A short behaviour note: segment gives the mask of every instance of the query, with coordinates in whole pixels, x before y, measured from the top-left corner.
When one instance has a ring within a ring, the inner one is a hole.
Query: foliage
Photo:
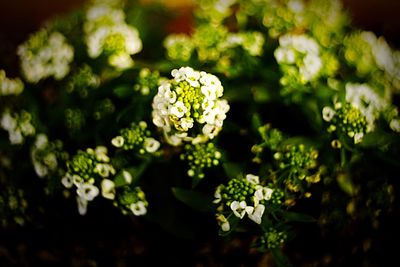
[[[184,215],[176,219],[182,221],[175,227],[159,209],[176,214],[170,210],[193,209],[189,215],[215,219],[215,228],[208,229],[210,234],[226,236],[241,233],[255,237],[253,245],[261,251],[270,251],[279,266],[291,266],[281,249],[296,237],[296,226],[309,222],[324,231],[344,218],[370,219],[372,225],[379,225],[380,215],[392,211],[399,184],[393,172],[399,170],[400,120],[397,103],[400,90],[400,52],[391,48],[384,38],[353,28],[339,1],[263,0],[199,1],[194,11],[195,25],[190,33],[173,33],[157,30],[173,12],[157,6],[111,0],[93,0],[82,9],[68,16],[51,21],[17,48],[20,59],[20,77],[10,78],[0,69],[1,132],[0,173],[0,215],[3,228],[34,221],[34,210],[45,207],[45,202],[36,206],[29,200],[38,194],[29,192],[41,188],[42,199],[51,199],[54,195],[65,196],[68,202],[76,198],[79,214],[90,212],[90,204],[103,196],[126,216],[145,216],[179,235],[187,235],[179,231],[196,231],[196,225],[179,228],[190,221]],[[304,208],[304,203],[314,209]]]

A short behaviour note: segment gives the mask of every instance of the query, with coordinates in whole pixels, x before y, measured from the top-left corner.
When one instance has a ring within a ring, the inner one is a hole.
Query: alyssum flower
[[[229,109],[229,106],[226,100],[220,99],[223,94],[223,88],[219,79],[215,75],[197,71],[189,67],[182,67],[179,69],[175,69],[171,72],[173,79],[165,82],[159,87],[157,95],[154,97],[152,105],[153,109],[152,115],[154,124],[162,129],[167,141],[172,145],[179,145],[183,142],[202,143],[214,138],[222,128],[223,122]]]

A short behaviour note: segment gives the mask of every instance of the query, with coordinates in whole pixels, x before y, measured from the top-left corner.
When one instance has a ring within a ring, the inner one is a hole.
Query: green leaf
[[[254,128],[257,132],[258,130],[261,126],[263,126],[261,118],[259,114],[258,113],[254,113],[252,117],[252,124],[253,130]]]
[[[348,174],[342,173],[337,176],[337,180],[338,184],[343,191],[351,196],[354,196],[356,191],[351,179],[351,178]]]
[[[182,202],[195,210],[203,212],[213,212],[214,210],[214,206],[212,202],[212,198],[203,194],[199,192],[194,191],[181,188],[173,187],[172,191],[175,197]]]
[[[309,215],[295,212],[286,211],[282,211],[281,216],[288,222],[292,221],[297,222],[316,222],[316,219],[313,217]]]
[[[112,90],[114,91],[113,92],[117,97],[121,98],[125,98],[133,95],[134,91],[132,86],[126,85],[121,85]]]
[[[291,267],[293,266],[290,261],[287,257],[282,251],[280,248],[272,248],[271,251],[272,254],[276,264],[279,267]]]
[[[234,163],[230,162],[225,162],[224,164],[223,162],[223,167],[227,176],[231,179],[236,177],[241,173],[244,168],[243,169],[243,164]]]

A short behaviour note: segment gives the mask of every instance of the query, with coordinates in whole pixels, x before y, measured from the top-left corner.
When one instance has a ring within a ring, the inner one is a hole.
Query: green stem
[[[340,153],[340,157],[341,165],[342,169],[346,164],[346,152],[345,148],[341,148]]]

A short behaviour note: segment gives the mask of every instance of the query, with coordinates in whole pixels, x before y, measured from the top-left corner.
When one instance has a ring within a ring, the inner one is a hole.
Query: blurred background
[[[180,266],[184,262],[186,266],[272,266],[270,255],[259,255],[253,249],[244,250],[252,241],[244,239],[234,239],[225,244],[221,239],[209,240],[196,240],[195,244],[189,242],[181,243],[179,239],[169,235],[151,223],[141,224],[137,221],[128,219],[119,215],[118,211],[110,207],[108,210],[100,209],[105,205],[94,206],[91,211],[94,216],[80,217],[76,212],[75,204],[73,200],[68,207],[54,207],[54,210],[48,210],[45,225],[50,226],[45,229],[32,229],[26,228],[9,232],[0,231],[0,266],[144,266],[157,263],[161,257],[167,265]],[[29,34],[37,30],[43,22],[55,16],[63,15],[85,4],[86,0],[0,0],[0,69],[5,69],[8,76],[17,76],[18,59],[15,53],[16,47],[26,39]],[[351,15],[354,25],[362,29],[374,31],[378,36],[382,34],[392,46],[400,48],[400,0],[342,0]],[[169,25],[159,25],[167,29],[180,29],[184,31],[190,28],[191,20],[190,11],[196,0],[163,0],[162,2],[178,14]],[[344,258],[353,252],[353,261],[346,262],[358,266],[364,257],[362,253],[351,251],[351,236],[340,245],[334,240],[325,240],[325,244],[333,243],[327,250],[336,250]],[[306,264],[301,266],[326,266],[332,261],[316,241],[314,249],[321,249],[313,252],[323,257],[316,260],[310,255],[298,255],[292,251],[291,258],[299,257]],[[390,237],[390,231],[397,228],[398,219],[387,228],[384,237],[374,237],[387,246],[371,253],[370,261],[379,261],[381,256],[389,253],[385,250],[389,245],[386,238]],[[297,240],[301,241],[293,246],[299,248],[305,246],[301,242],[310,237],[303,235]],[[368,239],[357,238],[362,241],[365,248],[371,246]],[[304,234],[317,230],[304,226]],[[105,214],[100,221],[95,214]],[[156,0],[139,0],[144,4]],[[179,245],[171,246],[172,242]],[[326,265],[321,261],[327,261]]]

